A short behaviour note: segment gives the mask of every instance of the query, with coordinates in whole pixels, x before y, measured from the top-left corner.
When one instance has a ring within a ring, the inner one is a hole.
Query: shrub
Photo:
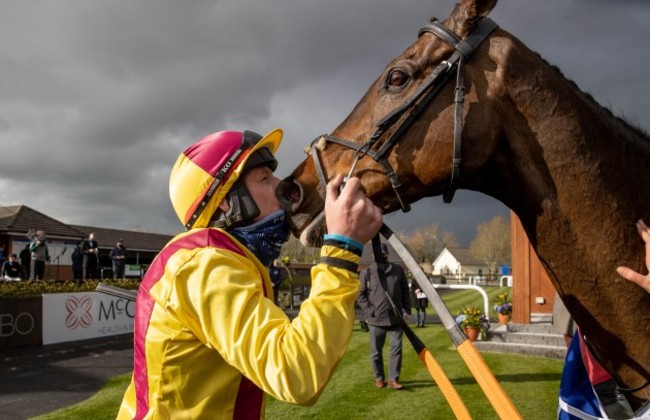
[[[490,325],[488,317],[482,313],[479,307],[469,305],[471,306],[465,306],[460,309],[460,313],[456,318],[456,323],[460,324],[462,328],[472,327],[473,328],[479,328],[482,339],[487,341],[490,337],[490,332],[489,334]]]
[[[38,296],[42,294],[53,293],[69,293],[94,291],[100,281],[97,280],[89,280],[79,283],[72,281],[31,281],[9,282],[0,282],[0,297],[15,297]],[[136,280],[101,280],[106,284],[130,290],[137,290],[140,283],[140,279]]]
[[[505,315],[512,315],[512,304],[510,300],[508,292],[504,292],[496,295],[496,304],[494,307],[495,312]]]

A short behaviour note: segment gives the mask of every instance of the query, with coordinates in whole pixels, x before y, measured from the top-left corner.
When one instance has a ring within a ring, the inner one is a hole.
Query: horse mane
[[[549,62],[537,52],[530,50],[535,54],[546,64],[550,67],[561,77],[569,83],[571,87],[580,92],[593,104],[607,114],[610,118],[614,119],[620,123],[625,127],[637,135],[644,138],[646,141],[650,141],[649,134],[643,129],[633,124],[623,117],[617,115],[609,108],[598,102],[590,93],[583,90],[572,80],[567,78],[557,66],[549,63]]]

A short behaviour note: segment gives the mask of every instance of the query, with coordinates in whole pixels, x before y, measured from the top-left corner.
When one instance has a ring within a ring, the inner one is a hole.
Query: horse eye
[[[395,88],[403,87],[409,80],[409,75],[402,70],[398,69],[393,69],[389,74],[387,80],[387,86]]]

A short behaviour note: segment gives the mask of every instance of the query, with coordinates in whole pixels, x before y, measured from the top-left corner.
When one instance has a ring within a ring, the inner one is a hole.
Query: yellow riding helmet
[[[282,140],[282,129],[274,129],[263,137],[251,131],[225,131],[208,134],[180,154],[173,167],[170,176],[169,188],[171,201],[178,218],[187,229],[207,227],[211,217],[234,183],[240,177],[247,162],[256,151],[262,148],[266,148],[274,155]]]

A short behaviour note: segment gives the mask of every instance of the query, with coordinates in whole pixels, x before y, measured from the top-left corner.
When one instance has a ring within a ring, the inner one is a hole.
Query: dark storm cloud
[[[209,131],[250,128],[263,133],[276,126],[285,130],[278,174],[285,175],[305,157],[299,150],[318,134],[332,131],[354,106],[388,61],[414,41],[418,28],[432,16],[447,17],[454,1],[335,0],[302,2],[297,0],[160,1],[14,1],[4,2],[0,19],[0,64],[0,205],[25,204],[68,223],[172,233],[180,229],[167,198],[167,181],[171,165],[180,151]],[[491,16],[600,102],[643,128],[647,128],[650,85],[645,81],[649,58],[647,42],[649,5],[648,1],[562,0],[543,2],[528,0],[501,0]],[[386,219],[396,228],[408,230],[432,221],[455,232],[465,244],[473,237],[476,224],[509,212],[499,203],[478,193],[460,192],[452,205],[443,205],[440,198],[423,200],[410,215],[392,215]]]

